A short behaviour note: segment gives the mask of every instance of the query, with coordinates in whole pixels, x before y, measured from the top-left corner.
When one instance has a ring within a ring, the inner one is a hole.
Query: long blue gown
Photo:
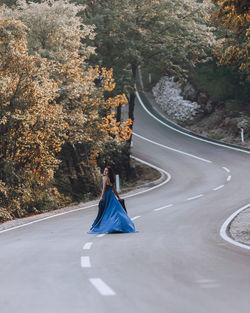
[[[135,227],[132,221],[127,214],[123,208],[120,203],[116,198],[110,185],[106,185],[106,189],[104,193],[102,205],[100,202],[99,204],[99,208],[97,216],[94,221],[90,230],[88,233],[92,234],[96,234],[116,232],[122,232],[126,233],[135,232]]]

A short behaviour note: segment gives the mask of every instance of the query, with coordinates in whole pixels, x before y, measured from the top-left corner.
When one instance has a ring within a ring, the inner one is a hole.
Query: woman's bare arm
[[[103,201],[104,191],[105,193],[107,182],[107,177],[103,177],[103,184],[101,196],[100,201]]]

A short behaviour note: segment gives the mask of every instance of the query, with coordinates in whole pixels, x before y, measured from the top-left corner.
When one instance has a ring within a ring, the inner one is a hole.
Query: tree
[[[68,140],[74,144],[89,140],[98,143],[104,139],[100,136],[100,128],[103,129],[102,120],[99,115],[100,113],[109,115],[111,111],[120,101],[123,105],[125,100],[124,95],[118,95],[113,99],[105,99],[104,93],[111,92],[115,86],[112,69],[108,70],[102,69],[98,66],[88,66],[87,59],[95,52],[94,48],[86,43],[87,37],[91,42],[95,37],[93,25],[86,25],[82,23],[79,13],[84,10],[84,6],[77,6],[71,3],[67,0],[45,0],[40,3],[31,2],[27,4],[25,0],[18,0],[16,9],[7,10],[7,13],[22,21],[29,28],[28,35],[28,47],[31,54],[37,53],[41,56],[54,62],[54,70],[51,74],[60,84],[58,101],[62,104],[69,126]],[[98,127],[96,123],[101,123]]]
[[[133,121],[133,117],[135,95],[134,84],[136,80],[136,75],[138,67],[148,63],[162,64],[168,74],[182,78],[186,77],[193,68],[197,62],[204,61],[207,55],[207,50],[211,48],[215,43],[211,27],[209,27],[207,19],[208,10],[211,6],[211,2],[207,0],[199,3],[194,0],[185,1],[181,0],[112,0],[105,1],[97,0],[87,1],[83,0],[77,0],[77,2],[86,4],[86,9],[83,13],[83,19],[89,24],[95,24],[97,34],[95,38],[96,54],[93,58],[93,62],[99,62],[108,68],[112,66],[114,69],[114,76],[118,84],[119,90],[125,90],[128,95],[129,107],[129,116]]]
[[[225,64],[229,65],[234,68],[238,70],[240,73],[248,75],[248,79],[250,79],[249,47],[250,37],[250,28],[249,24],[250,20],[249,11],[248,0],[212,0],[216,5],[216,9],[212,15],[212,20],[215,24],[215,25],[221,29],[220,40],[218,41],[219,45],[215,51],[215,53],[219,60],[219,65]]]
[[[0,0],[0,5],[3,5],[4,4],[8,6],[12,6],[16,4],[16,0]]]
[[[67,125],[64,121],[64,115],[61,107],[56,101],[58,86],[57,82],[49,76],[49,70],[54,65],[37,55],[33,56],[28,54],[26,35],[27,29],[23,23],[9,17],[0,17],[0,97],[1,101],[0,120],[0,184],[1,206],[7,208],[10,216],[22,216],[25,212],[36,212],[35,204],[39,202],[42,197],[47,197],[49,201],[53,201],[52,197],[56,192],[50,185],[59,162],[55,155],[60,151],[65,138],[65,132]]]
[[[3,53],[13,54],[17,50],[22,52],[20,64],[9,58],[3,65],[3,71],[0,82],[2,88],[2,97],[8,97],[9,89],[14,92],[13,101],[9,104],[15,112],[15,118],[25,121],[25,126],[28,130],[24,138],[13,123],[5,126],[7,140],[1,144],[5,148],[11,135],[14,150],[17,144],[21,147],[20,162],[27,157],[29,161],[29,168],[46,179],[48,188],[53,183],[60,188],[60,184],[52,179],[59,165],[64,174],[66,173],[72,187],[72,193],[76,192],[77,184],[82,195],[96,189],[97,158],[106,143],[110,141],[122,142],[131,136],[130,121],[117,122],[113,112],[116,106],[126,103],[126,97],[121,94],[112,97],[108,96],[115,86],[112,69],[107,70],[98,66],[89,66],[86,59],[94,52],[94,48],[84,43],[85,37],[94,38],[93,27],[84,25],[76,15],[84,8],[71,3],[66,0],[55,1],[51,0],[40,3],[28,3],[23,0],[18,0],[16,8],[3,7],[0,16],[2,21],[11,20],[21,27],[20,34],[14,29],[15,36],[11,39],[10,44]],[[40,156],[32,157],[31,150],[37,153],[37,147],[41,148],[41,168],[35,164]],[[51,165],[47,173],[42,167],[48,164],[43,159],[52,157]],[[27,106],[23,107],[23,103],[34,103],[34,110],[27,111]],[[54,140],[58,147],[51,145],[50,128],[52,133],[56,136]],[[4,35],[10,33],[12,28],[3,24]],[[11,78],[6,77],[5,69],[8,65],[12,74]],[[61,114],[57,121],[51,120],[49,113],[53,108],[52,115],[56,120],[57,114]],[[39,135],[34,135],[36,131],[36,126],[41,124],[46,130],[39,128]],[[24,79],[25,89],[19,81],[19,76]],[[54,187],[59,202],[63,200]],[[18,156],[14,153],[12,162],[16,162]],[[29,172],[24,180],[24,185],[31,175]],[[3,161],[7,161],[7,155],[3,153]],[[15,194],[12,199],[20,202]],[[3,188],[9,183],[3,180]],[[40,144],[36,146],[33,140],[37,140]],[[5,115],[1,123],[5,125]],[[11,87],[15,82],[17,87]],[[34,197],[29,201],[34,203]],[[20,106],[24,111],[19,112]]]

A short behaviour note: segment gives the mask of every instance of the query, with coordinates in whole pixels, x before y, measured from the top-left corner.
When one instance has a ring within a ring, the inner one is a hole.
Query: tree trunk
[[[129,96],[129,106],[128,119],[129,117],[132,121],[131,130],[133,129],[134,117],[134,110],[136,94],[135,93],[135,88],[131,88],[131,90]],[[134,83],[136,83],[137,69],[137,65],[135,64],[133,64],[131,65],[133,77],[134,81]],[[128,141],[129,144],[131,144],[132,137],[132,135]]]
[[[131,130],[133,129],[134,117],[134,113],[135,99],[136,95],[134,90],[132,91],[131,92],[129,96],[129,106],[128,119],[129,117],[132,121],[132,125],[130,126]],[[132,137],[132,135],[128,141],[129,144],[131,144]]]
[[[134,113],[135,99],[136,95],[134,91],[132,91],[129,96],[129,109],[128,116],[133,122],[134,120]]]
[[[116,115],[117,122],[120,122],[121,120],[121,106],[120,104],[117,108]]]
[[[70,183],[70,187],[69,185],[67,190],[71,195],[73,198],[73,200],[79,200],[81,196],[85,191],[86,193],[85,186],[86,182],[84,179],[84,171],[80,162],[81,161],[79,153],[76,148],[72,143],[68,142],[66,142],[61,153],[61,158],[63,162],[63,164],[61,164],[64,174],[63,175],[63,180],[65,184],[65,179],[67,178]]]
[[[136,82],[137,72],[137,67],[139,67],[135,64],[133,64],[131,65],[133,77],[135,82]]]

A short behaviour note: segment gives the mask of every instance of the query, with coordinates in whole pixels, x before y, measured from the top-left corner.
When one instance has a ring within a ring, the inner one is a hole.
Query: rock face
[[[205,93],[201,92],[198,94],[198,103],[201,105],[206,105],[207,101],[208,101],[208,97]]]
[[[155,86],[152,91],[156,101],[161,107],[169,116],[175,120],[184,121],[193,119],[195,115],[201,112],[201,107],[197,102],[193,102],[189,100],[185,100],[181,94],[181,90],[179,84],[175,82],[173,77],[169,77],[165,76]],[[194,99],[196,95],[195,94],[195,89],[190,85],[186,87],[186,93],[190,99]]]
[[[244,146],[247,146],[250,138],[250,117],[247,116],[240,112],[233,110],[234,104],[232,101],[228,102],[216,101],[203,90],[196,90],[189,81],[184,85],[174,82],[173,77],[164,76],[152,90],[156,101],[160,106],[164,112],[166,112],[170,119],[174,120],[178,123],[188,125],[197,133],[218,140],[241,145],[243,141],[242,136],[244,137]],[[194,123],[194,117],[197,116],[197,117]]]
[[[203,107],[204,112],[209,114],[210,113],[214,110],[215,105],[213,101],[214,100],[209,99],[208,100],[204,106]]]
[[[198,90],[189,82],[184,85],[174,82],[174,79],[169,77],[163,77],[152,90],[156,101],[160,106],[164,112],[166,112],[169,118],[186,127],[198,134],[207,137],[229,143],[243,146],[250,149],[250,117],[243,113],[235,110],[235,106],[234,101],[217,101],[213,99],[204,90]]]
[[[182,87],[182,91],[181,96],[182,94],[183,98],[191,101],[196,101],[200,106],[202,110],[205,114],[210,114],[215,109],[216,103],[213,99],[211,99],[209,95],[205,92],[201,90],[196,90],[194,86],[189,82],[188,82],[183,86]]]
[[[182,93],[180,94],[184,97],[182,98],[195,102],[197,99],[197,93],[193,86],[188,82],[184,87]]]

